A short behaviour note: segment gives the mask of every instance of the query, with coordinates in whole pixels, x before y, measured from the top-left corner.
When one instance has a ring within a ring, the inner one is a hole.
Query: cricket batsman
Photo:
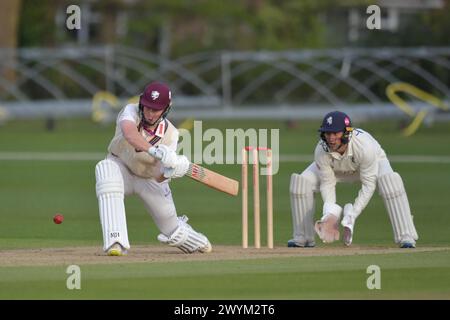
[[[319,129],[320,140],[315,149],[314,160],[301,174],[292,174],[290,184],[290,192],[293,227],[293,239],[288,241],[288,247],[315,247],[315,231],[323,242],[330,243],[340,238],[339,221],[343,228],[343,241],[346,246],[351,245],[357,219],[372,197],[377,186],[386,208],[393,228],[394,240],[402,248],[415,248],[418,238],[403,182],[399,174],[392,169],[389,161],[379,143],[367,132],[361,129],[353,128],[349,117],[343,112],[336,111],[326,114]],[[354,202],[345,204],[343,208],[336,203],[336,186],[337,182],[361,182],[361,188]],[[313,220],[315,208],[314,193],[320,191],[323,201],[322,218],[314,224]]]
[[[140,96],[139,103],[126,105],[118,114],[115,134],[109,145],[106,158],[97,163],[95,170],[96,184],[96,191],[99,207],[100,219],[103,235],[103,249],[109,256],[120,256],[126,254],[130,247],[127,230],[124,196],[137,194],[144,203],[147,210],[161,233],[157,237],[160,242],[176,247],[186,253],[192,253],[196,252],[205,253],[211,252],[212,247],[206,236],[196,231],[187,223],[187,216],[178,217],[169,185],[170,179],[183,177],[189,169],[189,161],[185,156],[176,154],[179,132],[170,121],[166,118],[171,108],[171,91],[165,83],[153,82],[148,85]],[[154,157],[156,149],[161,156],[161,161]]]

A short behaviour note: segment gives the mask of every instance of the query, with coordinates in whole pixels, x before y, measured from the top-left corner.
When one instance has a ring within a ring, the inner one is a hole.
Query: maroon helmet
[[[171,101],[171,92],[169,88],[166,84],[159,82],[155,81],[147,85],[143,93],[141,94],[139,102],[143,107],[145,107],[157,110],[161,110],[166,108],[170,105]]]
[[[148,125],[156,125],[161,121],[166,118],[171,108],[171,93],[170,89],[166,84],[159,82],[155,81],[146,86],[143,93],[140,95],[139,102],[139,112],[142,120],[139,126],[140,127],[145,124]],[[165,110],[155,123],[149,123],[145,120],[143,108],[149,108],[155,110]]]

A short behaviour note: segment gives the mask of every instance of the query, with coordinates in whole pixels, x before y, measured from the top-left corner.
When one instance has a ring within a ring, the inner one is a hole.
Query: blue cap
[[[319,129],[320,132],[345,132],[347,127],[351,127],[351,121],[349,117],[345,113],[338,111],[334,111],[325,115],[321,126]]]

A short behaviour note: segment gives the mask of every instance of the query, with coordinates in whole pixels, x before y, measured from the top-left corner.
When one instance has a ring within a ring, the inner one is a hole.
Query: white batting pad
[[[315,202],[313,190],[313,184],[302,176],[295,173],[291,175],[290,186],[290,191],[291,209],[293,225],[293,234],[294,240],[300,244],[305,244],[306,242],[310,242],[314,243],[314,222]]]
[[[393,227],[394,237],[396,243],[400,243],[404,241],[411,241],[415,243],[418,237],[413,221],[407,196],[402,179],[398,173],[394,172],[383,175],[378,178],[378,182],[379,192],[382,197],[390,218],[391,223]]]
[[[177,247],[185,253],[191,253],[195,252],[208,253],[212,251],[212,247],[209,241],[206,236],[193,230],[191,226],[187,223],[188,219],[185,215],[181,217],[178,217],[178,228],[168,237],[163,234],[159,234],[157,238],[161,242],[169,245]]]
[[[100,218],[102,227],[104,244],[103,249],[105,251],[112,245],[117,242],[121,244],[126,249],[130,248],[127,231],[124,201],[124,182],[119,167],[114,161],[108,160],[102,160],[97,164],[95,169],[96,181],[96,190],[99,206]]]

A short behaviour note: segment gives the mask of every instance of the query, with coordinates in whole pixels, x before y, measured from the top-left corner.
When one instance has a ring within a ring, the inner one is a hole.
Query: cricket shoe
[[[415,242],[412,238],[408,237],[402,237],[402,240],[400,242],[400,248],[414,248],[416,247]]]
[[[107,250],[107,255],[110,256],[123,256],[127,254],[127,250],[120,245],[120,244],[116,242]]]
[[[204,246],[198,249],[197,251],[201,253],[210,253],[212,250],[212,246],[208,239],[207,241],[207,244]]]
[[[315,247],[315,243],[312,239],[312,241],[300,241],[293,239],[292,239],[288,241],[287,246],[293,248],[299,247],[300,248],[311,248]]]

